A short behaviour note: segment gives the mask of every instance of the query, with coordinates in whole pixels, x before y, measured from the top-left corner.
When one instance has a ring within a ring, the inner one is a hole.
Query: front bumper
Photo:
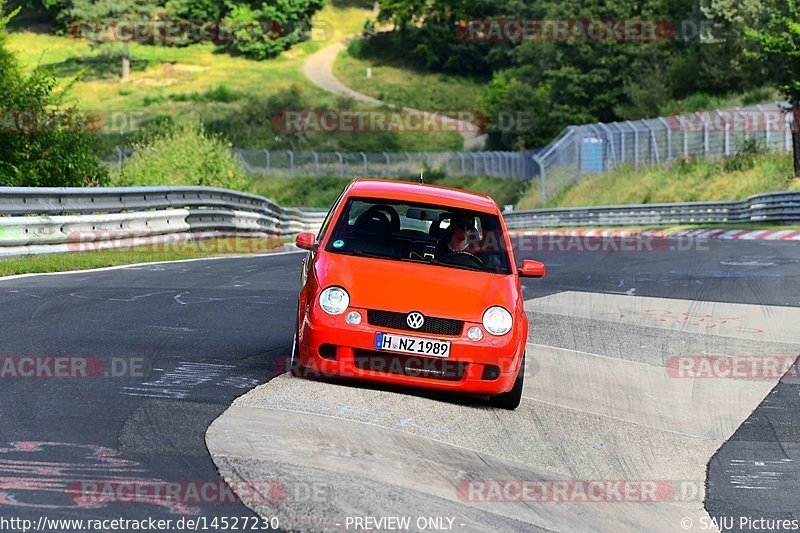
[[[460,336],[434,335],[371,325],[367,323],[366,309],[350,308],[341,315],[328,315],[313,304],[299,329],[299,360],[305,369],[324,376],[343,377],[432,389],[491,395],[509,391],[513,386],[524,351],[527,332],[521,333],[522,327],[515,326],[508,334],[497,338],[485,332],[482,341],[472,341],[465,336],[468,328],[482,324],[466,322]],[[450,357],[446,358],[427,357],[374,350],[376,332],[451,341]],[[362,323],[356,326],[345,323],[345,316],[351,311],[358,311],[362,317]]]

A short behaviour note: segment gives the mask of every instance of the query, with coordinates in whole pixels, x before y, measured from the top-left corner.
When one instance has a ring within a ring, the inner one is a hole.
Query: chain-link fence
[[[502,178],[521,178],[530,177],[532,161],[531,156],[520,152],[416,152],[389,153],[359,152],[355,153],[306,151],[237,149],[236,153],[239,160],[249,173],[270,176],[277,175],[300,176],[337,176],[341,177],[370,176],[390,177],[416,175],[425,169],[438,170],[449,176],[488,176]]]
[[[236,148],[234,153],[241,164],[250,174],[266,176],[337,176],[343,178],[417,176],[424,169],[440,171],[449,176],[486,176],[500,178],[530,178],[538,173],[538,167],[533,158],[533,154],[528,152],[487,151],[475,152],[385,152],[381,153],[367,152],[332,152],[243,149]],[[120,169],[132,152],[130,148],[118,147],[103,160],[107,166]]]
[[[539,206],[543,206],[567,187],[590,175],[607,172],[621,165],[640,167],[691,157],[713,159],[736,154],[747,143],[752,143],[763,149],[791,151],[791,114],[785,101],[770,104],[733,109],[701,112],[644,120],[570,126],[545,148],[532,152],[486,151],[466,152],[334,152],[247,149],[234,149],[235,155],[249,173],[264,176],[334,176],[349,178],[364,176],[379,177],[417,176],[424,169],[439,171],[448,176],[484,176],[502,178],[530,179],[534,188],[540,195]],[[121,168],[132,149],[119,147],[104,160],[107,166]]]
[[[640,166],[657,164],[682,158],[716,159],[736,154],[748,143],[769,150],[791,150],[791,130],[792,114],[787,112],[788,105],[785,101],[772,104],[733,109],[698,112],[646,120],[594,124],[568,127],[555,140],[533,157],[539,169],[534,185],[538,187],[542,206],[565,188],[589,175],[607,172],[620,165]]]

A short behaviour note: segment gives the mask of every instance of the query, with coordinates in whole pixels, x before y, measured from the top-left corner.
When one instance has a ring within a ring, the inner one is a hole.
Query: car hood
[[[480,322],[485,309],[494,305],[500,305],[513,312],[518,298],[516,276],[487,273],[425,264],[325,253],[316,262],[316,275],[321,288],[333,285],[343,286],[349,293],[352,307],[402,312],[418,311],[430,316]]]

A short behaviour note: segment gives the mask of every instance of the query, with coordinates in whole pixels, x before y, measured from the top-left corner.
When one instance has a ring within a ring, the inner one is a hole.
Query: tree
[[[14,55],[6,48],[6,24],[17,11],[6,17],[0,17],[0,186],[78,186],[102,183],[106,176],[96,155],[97,137],[92,131],[93,119],[73,108],[63,105],[64,91],[58,93],[55,79],[46,73],[35,71],[29,75],[23,74]],[[0,13],[4,5],[0,0]]]
[[[324,0],[274,0],[270,2],[262,2],[262,0],[239,0],[235,3],[229,4],[230,9],[224,19],[224,23],[230,26],[235,37],[223,47],[231,52],[238,53],[256,59],[275,57],[292,46],[306,39],[311,28],[311,17],[326,4]]]
[[[100,29],[109,25],[113,28],[117,28],[120,20],[145,20],[151,17],[153,10],[164,3],[159,0],[43,0],[45,7],[54,13],[57,22],[64,27],[68,27],[80,37],[90,39],[93,44],[99,45],[119,39],[116,30],[105,32]],[[129,42],[125,41],[123,46],[121,76],[124,81],[128,78],[130,71],[130,53]]]
[[[776,84],[789,103],[792,116],[792,137],[794,160],[794,177],[800,177],[800,0],[770,0],[764,2],[762,13],[765,19],[761,27],[747,29],[746,34],[751,39],[754,46],[751,53],[766,63],[769,79]]]

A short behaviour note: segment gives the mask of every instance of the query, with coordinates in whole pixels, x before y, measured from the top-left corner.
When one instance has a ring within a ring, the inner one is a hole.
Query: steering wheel
[[[449,253],[442,257],[439,261],[441,262],[448,263],[459,264],[459,261],[452,262],[451,259],[464,259],[473,264],[471,265],[463,265],[466,266],[474,266],[478,268],[483,268],[484,264],[483,260],[475,255],[469,252],[463,251],[454,251]]]

